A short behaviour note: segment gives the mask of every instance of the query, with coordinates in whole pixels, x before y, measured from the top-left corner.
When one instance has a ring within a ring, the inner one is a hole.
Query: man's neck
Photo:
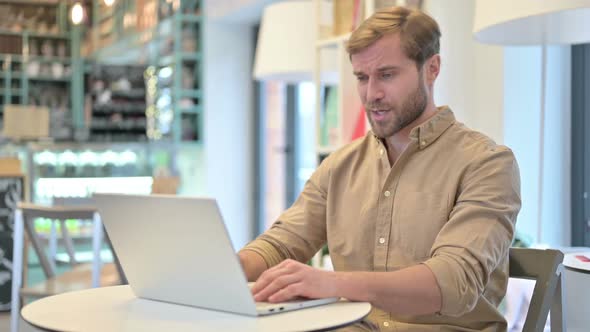
[[[384,140],[387,150],[388,154],[388,158],[391,166],[393,166],[399,157],[407,147],[411,141],[409,136],[412,129],[419,126],[427,121],[436,114],[438,110],[434,103],[429,103],[426,109],[421,116],[405,127],[392,136],[388,137]]]

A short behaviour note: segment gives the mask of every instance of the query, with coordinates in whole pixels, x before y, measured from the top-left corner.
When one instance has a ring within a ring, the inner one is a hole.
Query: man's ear
[[[432,85],[438,76],[440,72],[441,59],[439,54],[435,54],[425,62],[424,67],[425,65],[425,80],[428,85]]]

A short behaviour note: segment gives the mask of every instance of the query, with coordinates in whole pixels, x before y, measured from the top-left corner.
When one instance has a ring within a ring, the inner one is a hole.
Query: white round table
[[[574,252],[565,254],[563,263],[564,269],[564,285],[563,289],[565,297],[564,310],[565,316],[565,320],[568,332],[577,332],[588,331],[590,324],[590,252]]]
[[[270,331],[274,332],[285,331],[307,331],[331,329],[349,325],[361,320],[371,311],[371,305],[367,303],[342,301],[326,305],[261,317],[251,317],[137,298],[129,286],[114,286],[67,293],[41,299],[24,307],[21,312],[22,319],[34,327],[55,331],[85,331],[89,332],[100,331],[139,331],[143,332],[158,331]]]

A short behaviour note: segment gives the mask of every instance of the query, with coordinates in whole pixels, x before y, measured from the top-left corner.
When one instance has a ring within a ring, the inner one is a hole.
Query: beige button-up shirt
[[[393,271],[417,264],[424,264],[432,270],[442,292],[442,309],[439,314],[410,317],[397,315],[374,308],[367,321],[385,331],[505,331],[507,324],[497,308],[505,294],[508,277],[508,252],[513,236],[516,218],[521,205],[519,170],[512,151],[504,146],[498,145],[485,135],[469,129],[457,121],[449,108],[443,106],[432,118],[410,132],[411,143],[394,164],[390,166],[384,143],[371,133],[331,154],[312,175],[296,202],[280,216],[270,229],[246,246],[245,250],[253,250],[261,255],[270,267],[288,258],[306,262],[327,242],[335,271]]]

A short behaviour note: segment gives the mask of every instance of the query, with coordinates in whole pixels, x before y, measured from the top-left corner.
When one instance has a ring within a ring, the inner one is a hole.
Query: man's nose
[[[384,93],[382,88],[378,82],[371,78],[368,82],[367,87],[366,97],[368,102],[377,102],[384,98]]]

